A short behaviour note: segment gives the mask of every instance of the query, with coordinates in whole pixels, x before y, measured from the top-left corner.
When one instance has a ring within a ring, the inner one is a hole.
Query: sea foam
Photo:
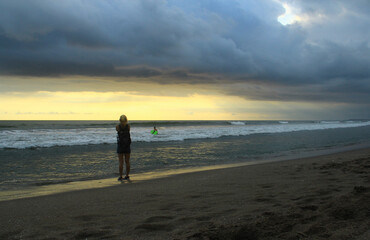
[[[263,122],[251,124],[247,122],[237,121],[222,125],[207,124],[199,125],[179,125],[175,126],[171,125],[159,124],[159,135],[154,136],[150,134],[151,128],[142,126],[138,127],[133,126],[131,129],[132,142],[175,141],[182,141],[190,139],[198,139],[217,138],[227,136],[244,136],[252,134],[273,133],[278,133],[298,131],[309,131],[327,129],[343,128],[358,127],[370,125],[370,121],[352,121],[348,122],[332,121],[310,122]],[[4,149],[8,148],[13,149],[36,148],[41,147],[66,146],[98,144],[112,144],[116,142],[116,132],[114,127],[108,126],[107,127],[69,128],[45,129],[41,128],[31,129],[10,129],[0,130],[0,149]]]

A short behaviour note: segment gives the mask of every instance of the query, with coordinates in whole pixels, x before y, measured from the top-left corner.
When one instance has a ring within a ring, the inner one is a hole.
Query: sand
[[[239,167],[183,174],[147,181],[127,183],[112,187],[84,190],[37,197],[0,202],[0,239],[248,239],[369,239],[370,233],[370,148],[316,157]]]

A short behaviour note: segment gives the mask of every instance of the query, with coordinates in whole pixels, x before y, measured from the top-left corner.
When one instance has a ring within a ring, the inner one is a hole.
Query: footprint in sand
[[[146,219],[143,224],[140,224],[135,227],[135,229],[141,230],[152,231],[171,231],[173,228],[172,224],[171,224],[167,222],[175,218],[172,216],[154,216]]]
[[[174,227],[169,224],[153,224],[146,223],[135,226],[137,227],[134,228],[138,230],[155,231],[171,231],[173,228]]]
[[[76,240],[77,239],[90,239],[88,238],[100,239],[105,238],[107,234],[110,234],[110,231],[104,230],[99,231],[93,230],[85,229],[79,232],[74,236]]]
[[[145,223],[149,223],[158,222],[168,221],[174,219],[174,217],[170,216],[152,216],[154,217],[150,217],[145,220]]]
[[[78,216],[74,217],[74,219],[83,221],[87,222],[92,221],[97,219],[101,219],[105,217],[104,216],[96,215],[80,215],[82,216]]]

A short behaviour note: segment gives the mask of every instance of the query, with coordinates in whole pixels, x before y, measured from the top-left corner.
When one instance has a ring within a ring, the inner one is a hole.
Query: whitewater
[[[231,136],[245,136],[253,134],[259,134],[280,133],[300,131],[311,131],[329,129],[350,128],[366,126],[370,126],[370,121],[364,120],[360,121],[158,121],[154,122],[136,121],[132,121],[131,134],[132,142],[164,142],[181,141],[193,139],[202,139],[217,138]],[[0,124],[0,149],[11,149],[44,148],[58,146],[72,146],[102,144],[112,144],[116,142],[115,122],[111,121],[88,121],[84,122],[78,121],[38,121],[34,122],[2,121]],[[154,136],[150,134],[150,131],[155,124],[159,131],[159,135]]]

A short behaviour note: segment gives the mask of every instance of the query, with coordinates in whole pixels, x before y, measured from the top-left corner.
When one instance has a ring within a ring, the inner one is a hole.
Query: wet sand
[[[370,149],[363,149],[322,156],[254,165],[182,174],[159,179],[121,184],[117,186],[77,191],[37,197],[0,202],[0,239],[248,239],[368,239],[370,222]]]

